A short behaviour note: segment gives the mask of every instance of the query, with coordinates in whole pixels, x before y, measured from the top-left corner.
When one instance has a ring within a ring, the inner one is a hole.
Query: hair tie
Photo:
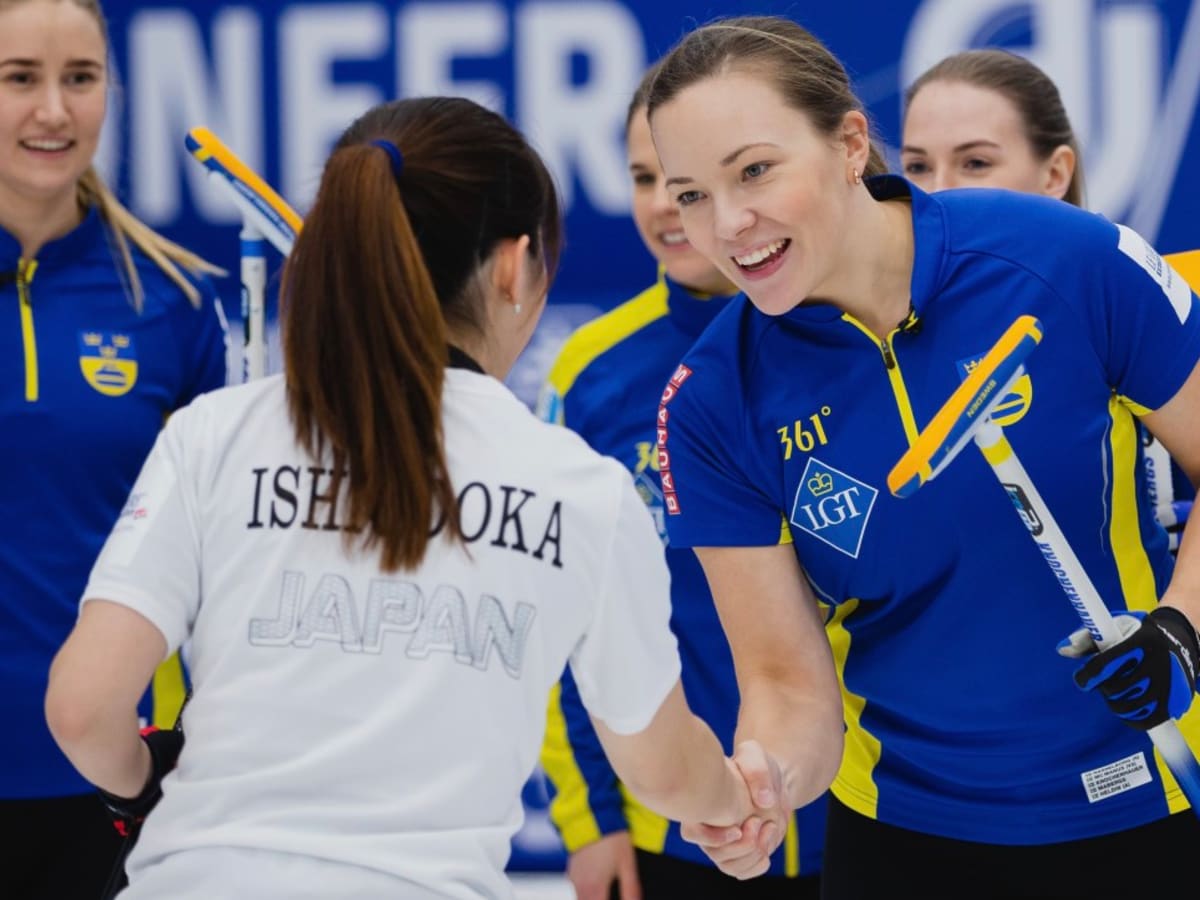
[[[399,180],[404,166],[404,159],[402,154],[398,147],[390,141],[383,139],[370,140],[370,144],[386,151],[390,159],[394,179]]]

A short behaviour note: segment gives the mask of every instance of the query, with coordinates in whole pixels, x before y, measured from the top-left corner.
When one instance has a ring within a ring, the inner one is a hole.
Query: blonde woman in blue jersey
[[[666,543],[665,518],[652,420],[661,389],[680,358],[736,290],[730,280],[687,242],[677,209],[665,189],[646,114],[646,96],[656,71],[651,67],[634,94],[627,113],[626,142],[632,188],[632,216],[641,239],[660,269],[657,281],[634,298],[580,328],[567,340],[550,374],[541,402],[543,415],[575,430],[596,450],[616,458],[628,468]],[[567,873],[579,900],[692,897],[817,898],[824,825],[823,799],[799,811],[789,823],[787,836],[764,877],[740,883],[715,868],[698,847],[681,839],[679,825],[649,811],[623,788],[603,752],[568,670],[552,699],[542,763],[554,790],[550,813],[569,854]],[[690,702],[731,752],[738,700],[730,653],[698,561],[692,550],[666,547],[671,574],[672,628],[680,643],[684,687]]]
[[[821,890],[828,898],[1172,896],[1185,881],[1179,867],[1200,844],[1200,824],[1143,732],[1171,716],[1200,748],[1193,705],[1200,615],[1200,537],[1186,529],[1175,563],[1139,482],[1138,421],[1160,440],[1194,483],[1200,474],[1200,300],[1136,233],[1057,200],[986,188],[928,194],[900,176],[887,176],[843,67],[813,35],[786,18],[748,17],[713,22],[687,35],[665,58],[647,100],[653,139],[689,240],[742,289],[685,356],[662,394],[658,448],[671,545],[696,548],[730,641],[741,695],[737,740],[756,738],[769,754],[750,776],[766,822],[754,841],[688,822],[685,830],[729,873],[760,872],[784,814],[831,789]],[[1063,661],[1055,651],[1079,620],[981,455],[965,452],[925,491],[900,501],[886,490],[886,474],[977,360],[1021,313],[1040,319],[1045,336],[1008,402],[1005,431],[1097,588],[1126,624],[1126,639],[1102,652],[1073,639],[1062,646],[1085,660]],[[1143,691],[1135,703],[1121,697],[1132,681]],[[835,607],[826,625],[818,602]]]
[[[78,775],[54,742],[44,720],[43,703],[50,660],[75,621],[77,598],[104,539],[120,514],[134,480],[167,415],[199,394],[225,384],[225,331],[216,295],[205,274],[220,271],[151,231],[121,206],[92,166],[104,122],[110,75],[107,31],[97,0],[0,0],[0,372],[0,720],[8,732],[0,756],[0,818],[11,824],[0,854],[0,896],[28,898],[98,897],[115,867],[122,840],[91,785]],[[141,717],[171,723],[183,698],[182,675],[177,657],[164,667],[140,707]]]
[[[1077,206],[1084,207],[1084,173],[1077,140],[1055,84],[1040,68],[1025,58],[1001,49],[974,49],[948,56],[920,75],[906,91],[901,152],[901,171],[916,185],[929,192],[955,187],[996,187],[1059,198]],[[1176,548],[1195,493],[1162,445],[1143,429],[1144,475],[1155,513]],[[1200,286],[1200,279],[1191,280],[1193,288]],[[1187,280],[1189,272],[1179,269]]]

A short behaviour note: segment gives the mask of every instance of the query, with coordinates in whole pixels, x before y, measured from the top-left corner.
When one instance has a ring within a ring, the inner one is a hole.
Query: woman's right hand
[[[684,839],[699,846],[722,872],[742,880],[764,874],[769,867],[771,855],[783,841],[792,809],[787,807],[781,770],[777,761],[755,740],[740,743],[728,764],[736,778],[744,784],[744,790],[737,792],[739,799],[734,819],[742,824],[733,826],[722,826],[703,823],[682,823],[681,834]]]

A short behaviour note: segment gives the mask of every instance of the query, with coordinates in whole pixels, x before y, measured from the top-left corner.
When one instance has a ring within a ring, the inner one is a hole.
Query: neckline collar
[[[668,312],[673,322],[686,333],[692,336],[698,336],[735,295],[697,295],[684,286],[672,280],[660,268],[660,279],[666,286]]]
[[[95,205],[88,207],[81,223],[66,234],[45,243],[35,256],[40,271],[76,263],[87,250],[103,238],[104,222]],[[18,261],[22,259],[21,245],[16,237],[0,227],[0,271],[16,270]]]
[[[479,374],[486,374],[484,370],[479,363],[459,348],[453,345],[448,345],[448,368],[461,369],[475,372]]]

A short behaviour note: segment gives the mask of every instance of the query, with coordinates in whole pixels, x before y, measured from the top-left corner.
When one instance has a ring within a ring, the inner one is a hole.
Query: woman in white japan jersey
[[[162,791],[128,861],[129,897],[499,898],[513,895],[503,870],[522,812],[518,794],[536,762],[549,690],[568,662],[618,775],[645,803],[666,816],[738,826],[752,809],[742,776],[682,697],[675,640],[669,630],[668,575],[655,527],[626,472],[567,430],[540,422],[501,383],[539,319],[559,247],[559,203],[543,162],[504,119],[464,99],[422,98],[383,104],[350,125],[327,163],[317,197],[283,279],[285,374],[205,396],[170,419],[93,571],[75,630],[55,660],[46,706],[50,727],[69,758],[117,810],[143,810]],[[158,661],[190,637],[194,693],[182,719],[186,743],[173,770],[155,736],[138,737],[135,704]]]

